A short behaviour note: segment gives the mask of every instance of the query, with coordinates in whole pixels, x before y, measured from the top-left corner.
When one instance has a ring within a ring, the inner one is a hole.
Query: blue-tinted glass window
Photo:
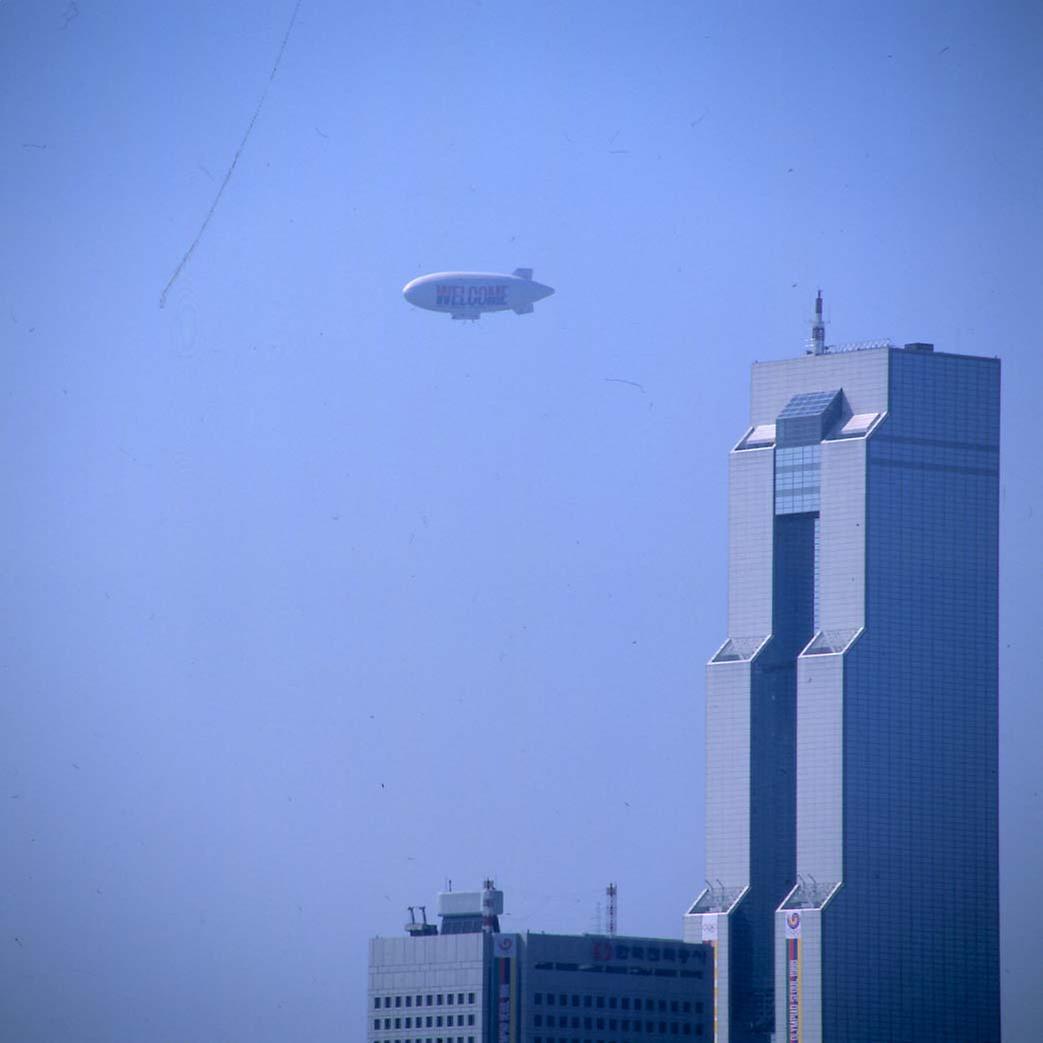
[[[820,501],[821,447],[817,444],[804,446],[775,449],[775,514],[785,514],[815,512],[819,510]]]

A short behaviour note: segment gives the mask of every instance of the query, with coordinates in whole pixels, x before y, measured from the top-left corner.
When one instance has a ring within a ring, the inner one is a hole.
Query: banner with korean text
[[[800,1043],[801,1037],[800,1009],[801,999],[801,915],[799,911],[791,911],[786,914],[785,934],[786,944],[787,1014],[787,1043]]]
[[[493,973],[495,1036],[497,1043],[517,1043],[517,1022],[517,971],[518,941],[516,935],[496,934],[493,938]]]

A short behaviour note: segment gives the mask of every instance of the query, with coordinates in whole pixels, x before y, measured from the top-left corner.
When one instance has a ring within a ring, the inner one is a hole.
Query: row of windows
[[[589,1037],[585,1038],[581,1040],[576,1037],[568,1038],[569,1037],[535,1036],[532,1043],[632,1043],[625,1037],[607,1040],[600,1038],[593,1040]],[[703,1036],[703,1029],[702,1025],[697,1025],[694,1031],[696,1036]],[[636,1039],[633,1043],[639,1043]]]
[[[591,1029],[630,1032],[637,1034],[658,1032],[659,1035],[702,1035],[703,1027],[701,1023],[680,1022],[668,1022],[636,1019],[597,1018],[585,1017],[581,1019],[576,1016],[570,1017],[538,1014],[533,1017],[534,1027],[541,1028],[545,1025],[551,1027],[591,1030]]]
[[[422,1038],[418,1037],[414,1039],[376,1041],[376,1043],[454,1043],[454,1037],[448,1037]],[[465,1037],[459,1036],[455,1038],[455,1043],[465,1043]],[[475,1043],[475,1036],[466,1036],[466,1043]]]
[[[534,992],[533,1003],[538,1006],[551,1006],[558,1005],[566,1007],[570,1005],[570,998],[572,1007],[589,1007],[617,1009],[637,1011],[641,1010],[667,1012],[668,1006],[671,1013],[691,1013],[692,1003],[687,1000],[671,1000],[636,997],[598,996],[571,994],[561,994]],[[702,1003],[695,1003],[696,1012],[702,1012]]]
[[[462,1026],[467,1025],[472,1027],[475,1023],[475,1017],[474,1013],[454,1015],[433,1015],[399,1018],[374,1018],[373,1025],[374,1030],[390,1030],[393,1022],[394,1029],[399,1030],[403,1028],[408,1029],[415,1027],[445,1027]]]
[[[677,970],[672,968],[619,964],[582,964],[544,961],[534,963],[534,970],[551,970],[616,975],[651,976],[659,977],[699,979],[703,977],[703,971]]]
[[[415,995],[415,1007],[465,1005],[465,992],[456,993]],[[374,1009],[410,1007],[414,1007],[414,995],[396,995],[392,996],[374,997]],[[476,994],[469,991],[466,995],[466,1003],[473,1005],[476,999]]]

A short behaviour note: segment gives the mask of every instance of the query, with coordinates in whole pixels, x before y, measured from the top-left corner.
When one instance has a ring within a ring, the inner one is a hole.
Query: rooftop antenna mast
[[[819,288],[815,304],[815,313],[812,324],[811,354],[820,355],[827,353],[828,349],[825,343],[825,322],[823,316],[823,299],[821,290]]]
[[[427,923],[426,906],[408,906],[410,917],[409,923],[405,925],[406,932],[412,937],[432,935],[438,933],[436,925]],[[415,911],[419,907],[422,920],[417,921]]]
[[[606,932],[611,938],[617,935],[617,884],[611,883],[606,887],[607,905],[607,928]]]

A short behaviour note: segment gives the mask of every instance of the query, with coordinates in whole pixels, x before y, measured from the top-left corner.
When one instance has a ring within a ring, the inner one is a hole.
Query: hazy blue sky
[[[816,287],[825,289],[830,342],[886,337],[1004,358],[1001,792],[1005,1040],[1038,1038],[1043,812],[1040,775],[1040,331],[1043,326],[1043,8],[1034,2],[865,4],[304,2],[265,105],[209,228],[160,310],[159,295],[199,229],[265,87],[295,1],[139,3],[6,0],[0,7],[0,426],[0,710],[3,855],[0,876],[0,1039],[5,1043],[207,1043],[358,1040],[363,1032],[367,937],[399,932],[406,906],[495,875],[514,929],[589,930],[606,882],[619,880],[621,931],[674,935],[703,878],[703,663],[725,637],[726,453],[745,428],[750,362],[800,354]],[[399,290],[415,274],[456,267],[508,270],[524,264],[558,291],[531,314],[463,323],[406,306]]]

